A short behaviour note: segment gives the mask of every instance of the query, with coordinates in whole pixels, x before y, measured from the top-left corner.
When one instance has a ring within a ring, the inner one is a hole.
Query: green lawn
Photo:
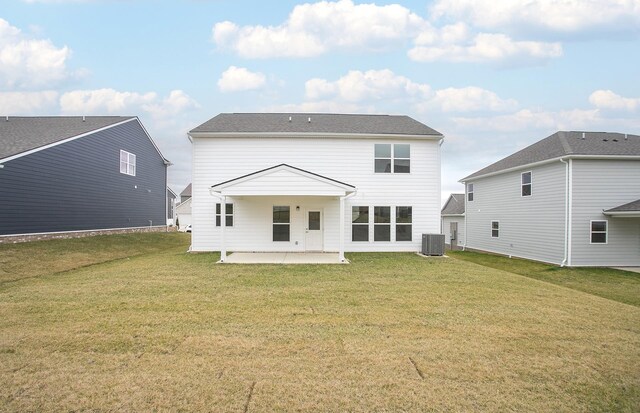
[[[522,259],[508,257],[485,253],[466,251],[448,251],[447,254],[455,258],[476,263],[485,266],[548,282],[625,303],[640,307],[640,273],[604,268],[563,268],[554,265]]]
[[[218,254],[186,254],[188,239],[182,234],[152,234],[148,244],[144,235],[110,238],[120,246],[111,246],[108,237],[69,241],[53,248],[46,242],[0,247],[5,282],[0,283],[0,411],[221,411],[244,412],[285,411],[526,411],[545,412],[568,411],[640,411],[640,308],[631,305],[453,258],[422,258],[413,254],[349,254],[352,265],[302,266],[214,265]],[[87,257],[77,269],[70,268],[71,256]],[[105,251],[113,247],[113,258]]]

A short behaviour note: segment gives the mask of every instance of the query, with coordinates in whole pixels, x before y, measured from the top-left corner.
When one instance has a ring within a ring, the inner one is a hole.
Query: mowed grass
[[[539,262],[515,258],[510,258],[493,254],[468,251],[448,251],[447,254],[455,258],[476,263],[485,266],[518,274],[596,295],[602,297],[633,305],[640,307],[640,273],[606,268],[567,268]]]
[[[209,411],[254,412],[277,411],[500,411],[621,411],[640,411],[640,308],[453,258],[424,258],[411,254],[349,254],[352,264],[323,266],[215,265],[218,254],[185,254],[186,241],[181,245],[125,259],[0,284],[0,411]]]

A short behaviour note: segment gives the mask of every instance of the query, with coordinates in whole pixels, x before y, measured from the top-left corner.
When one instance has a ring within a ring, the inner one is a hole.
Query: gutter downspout
[[[561,263],[561,267],[563,267],[567,264],[568,258],[568,248],[569,216],[569,163],[562,158],[560,158],[560,162],[565,164],[565,216],[564,253],[564,257]]]
[[[462,247],[462,251],[466,251],[467,241],[468,237],[467,226],[467,219],[468,221],[467,212],[467,202],[468,198],[467,191],[467,183],[466,181],[462,183],[464,183],[465,187],[464,200],[465,204],[464,221],[464,232],[465,238],[464,243]]]
[[[340,197],[340,219],[339,234],[340,238],[339,245],[339,259],[341,263],[346,261],[344,254],[344,249],[345,239],[344,241],[345,233],[345,213],[344,208],[346,200],[356,195],[357,193],[357,187],[351,194],[344,196]]]

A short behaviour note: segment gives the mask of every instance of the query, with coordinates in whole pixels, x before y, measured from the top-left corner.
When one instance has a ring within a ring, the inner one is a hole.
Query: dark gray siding
[[[162,158],[148,138],[138,122],[134,120],[84,137],[6,162],[0,172],[0,193],[13,195],[0,200],[0,235],[97,229],[135,227],[166,224],[166,168]],[[120,149],[136,154],[136,177],[119,173]]]

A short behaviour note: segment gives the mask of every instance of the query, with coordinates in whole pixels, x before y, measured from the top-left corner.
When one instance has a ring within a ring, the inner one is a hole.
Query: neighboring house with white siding
[[[293,252],[316,251],[338,252],[343,260],[345,251],[420,251],[422,233],[438,233],[440,228],[440,147],[443,135],[408,116],[321,114],[247,114],[220,114],[189,132],[193,152],[192,179],[192,251],[221,251],[221,260],[225,259],[227,251]]]
[[[176,206],[176,213],[178,229],[180,231],[186,231],[188,226],[192,224],[191,197],[189,197],[183,202],[182,202]]]
[[[640,136],[616,133],[560,131],[461,180],[465,185],[466,248],[481,250],[568,266],[640,266]]]
[[[464,243],[465,203],[465,193],[460,194],[451,194],[441,211],[441,233],[445,235],[445,245],[449,248],[453,250],[459,249]]]

